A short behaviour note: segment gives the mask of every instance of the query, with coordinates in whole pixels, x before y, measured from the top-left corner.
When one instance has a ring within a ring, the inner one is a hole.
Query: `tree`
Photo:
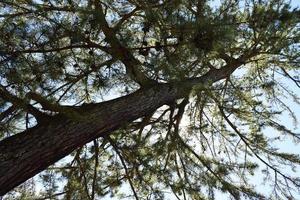
[[[131,189],[131,197],[137,199],[163,199],[167,191],[179,199],[214,199],[215,193],[222,192],[235,199],[245,198],[260,199],[268,197],[278,199],[293,199],[299,193],[300,179],[292,170],[299,170],[300,156],[296,153],[282,151],[278,145],[292,140],[296,143],[300,141],[300,135],[280,121],[280,116],[289,114],[297,126],[297,118],[289,104],[292,99],[299,106],[299,98],[294,92],[296,87],[300,88],[299,67],[300,11],[282,0],[225,0],[219,3],[202,0],[118,0],[77,0],[73,1],[51,0],[47,1],[29,0],[1,0],[0,5],[0,64],[0,118],[1,122],[0,161],[0,195],[3,195],[40,172],[46,189],[42,196],[50,198],[62,197],[66,199],[97,199],[107,194],[122,195],[120,188],[126,185]],[[249,178],[255,174],[261,174],[272,188],[272,195],[258,193]],[[24,199],[31,187],[23,185],[22,195]],[[65,180],[64,184],[58,184],[57,180]],[[56,162],[68,155],[64,161]]]

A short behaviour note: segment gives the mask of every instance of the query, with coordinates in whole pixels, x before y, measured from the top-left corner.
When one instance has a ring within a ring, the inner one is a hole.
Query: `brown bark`
[[[72,120],[62,116],[57,116],[49,119],[47,123],[39,124],[35,127],[0,141],[0,195],[3,195],[26,180],[32,177],[60,159],[66,156],[79,147],[99,137],[102,137],[121,127],[123,125],[154,111],[159,107],[186,96],[194,85],[199,84],[212,83],[229,76],[239,65],[231,65],[218,70],[212,70],[201,77],[174,84],[159,84],[150,88],[141,89],[127,96],[97,104],[86,105],[79,108],[82,119]]]

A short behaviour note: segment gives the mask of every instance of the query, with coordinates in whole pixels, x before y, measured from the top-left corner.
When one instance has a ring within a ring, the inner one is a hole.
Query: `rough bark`
[[[211,83],[229,76],[238,65],[233,65],[217,70],[212,70],[201,77],[174,84],[159,84],[150,88],[141,89],[127,96],[97,104],[86,105],[79,108],[82,119],[76,120],[72,120],[62,116],[57,116],[49,119],[47,123],[39,124],[35,127],[0,141],[0,195],[3,195],[26,180],[32,177],[60,159],[68,155],[74,150],[98,137],[102,137],[123,126],[123,125],[154,111],[159,107],[174,101],[187,95],[192,87],[197,84]]]

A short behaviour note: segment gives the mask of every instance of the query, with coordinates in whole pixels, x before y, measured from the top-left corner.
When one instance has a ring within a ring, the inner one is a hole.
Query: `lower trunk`
[[[0,141],[0,195],[3,195],[26,180],[32,177],[60,159],[66,156],[79,147],[95,139],[106,135],[119,128],[123,125],[154,111],[159,107],[174,101],[179,98],[184,97],[191,88],[191,86],[200,83],[214,82],[228,76],[233,70],[215,70],[209,72],[200,78],[190,80],[180,85],[162,84],[146,89],[142,89],[130,95],[106,102],[97,104],[91,104],[86,106],[82,106],[82,120],[78,121],[67,119],[63,117],[53,117],[53,119],[49,119],[48,123],[39,124],[35,127]]]
[[[183,92],[167,85],[160,86],[138,91],[130,95],[100,104],[92,104],[85,107],[82,113],[82,120],[78,121],[67,120],[62,117],[55,117],[46,124],[40,124],[35,127],[21,133],[8,138],[0,142],[0,195],[2,195],[46,168],[50,165],[69,154],[77,148],[96,138],[101,137],[119,128],[123,125],[145,115],[161,106],[182,96]]]

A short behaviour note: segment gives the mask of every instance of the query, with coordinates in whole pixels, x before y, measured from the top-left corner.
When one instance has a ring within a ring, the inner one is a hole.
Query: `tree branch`
[[[100,2],[96,1],[94,6],[98,9],[97,12],[96,18],[97,20],[98,18],[100,27],[106,37],[105,39],[109,42],[112,48],[110,52],[111,52],[112,56],[122,61],[126,67],[126,71],[129,76],[136,82],[141,86],[143,86],[147,87],[156,83],[157,82],[147,77],[139,68],[142,64],[136,59],[134,57],[128,49],[122,45],[115,35],[116,33],[114,29],[110,27],[109,26],[105,18],[105,15],[103,11],[102,6]]]
[[[34,107],[28,102],[24,100],[19,98],[19,97],[12,95],[8,90],[7,92],[6,88],[1,85],[0,88],[0,98],[2,98],[7,101],[11,102],[15,108],[19,108],[24,110],[28,112],[34,116],[38,122],[40,122],[44,121],[44,120],[47,115],[43,113],[36,108]]]

